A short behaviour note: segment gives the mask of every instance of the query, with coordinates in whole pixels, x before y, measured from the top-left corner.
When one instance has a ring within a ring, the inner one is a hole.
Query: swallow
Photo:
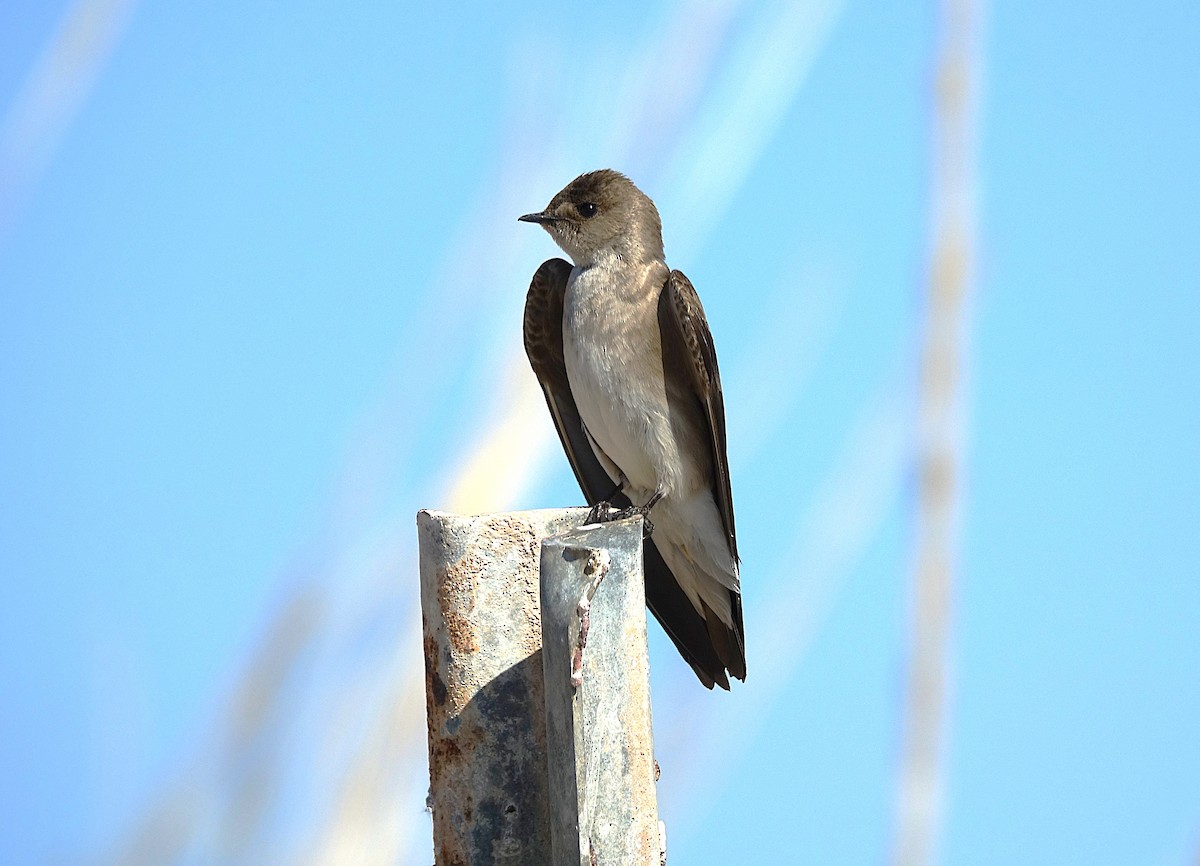
[[[713,340],[699,296],[688,278],[665,263],[660,217],[654,203],[624,175],[607,169],[582,174],[555,196],[544,210],[518,218],[541,225],[572,262],[555,257],[541,264],[531,280],[524,313],[524,345],[566,454],[595,520],[642,514],[649,534],[644,543],[645,589],[649,608],[704,686],[729,689],[729,676],[745,681],[746,669],[739,566],[727,450],[723,395]]]

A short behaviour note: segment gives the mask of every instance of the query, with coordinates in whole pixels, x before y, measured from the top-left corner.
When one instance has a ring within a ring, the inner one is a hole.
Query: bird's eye
[[[598,209],[596,204],[589,202],[585,202],[577,204],[576,208],[578,212],[583,218],[588,219],[592,217],[597,213]]]

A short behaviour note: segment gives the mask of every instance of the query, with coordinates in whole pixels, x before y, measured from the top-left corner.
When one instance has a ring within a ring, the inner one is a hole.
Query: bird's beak
[[[533,213],[520,216],[517,220],[521,221],[542,224],[542,225],[559,221],[559,218],[545,211],[541,212]]]

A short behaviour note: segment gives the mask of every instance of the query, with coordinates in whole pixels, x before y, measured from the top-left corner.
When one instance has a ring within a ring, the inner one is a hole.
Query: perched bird
[[[705,686],[729,688],[729,675],[745,680],[744,631],[722,391],[712,339],[699,297],[687,277],[665,264],[660,218],[654,203],[625,176],[609,169],[582,174],[556,195],[543,211],[518,218],[541,225],[575,264],[556,258],[543,262],[532,278],[524,313],[524,343],[571,466],[595,517],[605,519],[642,513],[650,534],[644,546],[647,605]]]

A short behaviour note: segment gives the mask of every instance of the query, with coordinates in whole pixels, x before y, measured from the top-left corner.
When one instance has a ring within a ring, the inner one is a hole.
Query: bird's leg
[[[643,517],[643,538],[649,538],[655,528],[649,517],[650,511],[664,495],[662,491],[656,491],[643,506],[632,506],[612,513],[609,519],[616,520],[639,516]]]
[[[585,520],[585,525],[597,524],[606,522],[616,519],[614,510],[610,501],[623,489],[624,477],[617,481],[612,491],[591,507]]]

